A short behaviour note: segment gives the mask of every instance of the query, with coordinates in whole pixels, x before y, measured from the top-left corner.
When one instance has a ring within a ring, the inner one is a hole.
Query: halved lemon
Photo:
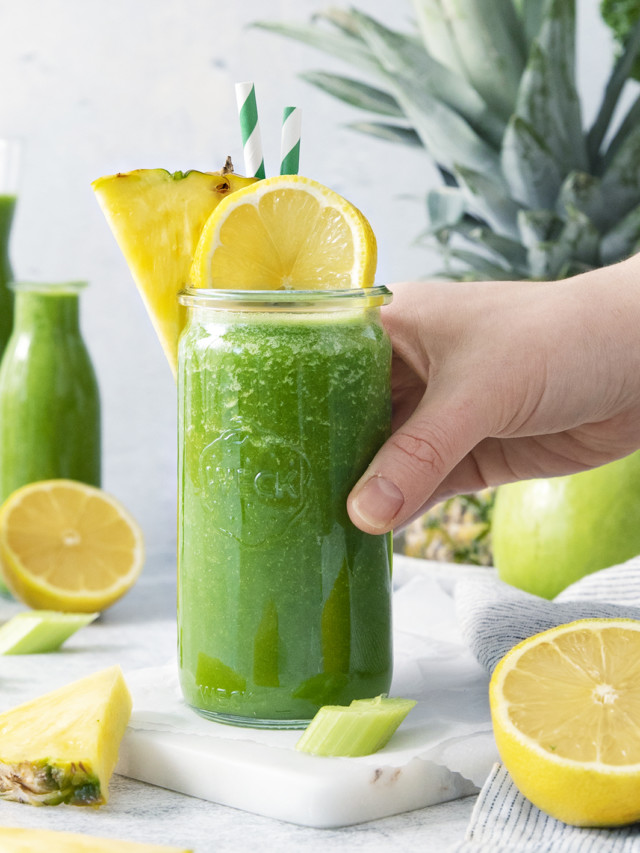
[[[497,666],[490,684],[490,701],[495,737],[501,757],[515,784],[538,808],[566,823],[585,826],[615,826],[640,820],[640,621],[623,619],[587,619],[554,628],[529,638],[510,651]]]
[[[200,288],[259,290],[268,289],[331,290],[369,287],[373,285],[377,259],[376,241],[370,224],[360,211],[340,195],[319,183],[301,176],[291,175],[266,179],[239,190],[223,199],[207,220],[199,240],[191,270],[191,285]]]
[[[7,499],[0,510],[0,567],[7,586],[17,598],[33,608],[73,612],[95,612],[109,607],[130,589],[140,574],[144,560],[143,536],[138,524],[119,502],[98,488],[74,481],[61,479],[37,482],[20,488]]]

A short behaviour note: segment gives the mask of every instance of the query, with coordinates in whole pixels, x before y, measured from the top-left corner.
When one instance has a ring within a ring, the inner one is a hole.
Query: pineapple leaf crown
[[[357,130],[396,143],[423,147],[438,166],[444,183],[427,193],[428,228],[420,238],[436,242],[445,258],[448,277],[502,279],[519,278],[545,279],[560,278],[620,260],[640,248],[640,94],[620,120],[620,99],[640,52],[640,20],[631,28],[611,73],[593,123],[585,130],[575,76],[576,0],[413,0],[415,27],[408,33],[392,30],[358,9],[329,9],[306,24],[257,23],[258,27],[304,42],[349,63],[375,82],[322,72],[307,72],[302,78],[332,96],[377,117],[350,125]]]

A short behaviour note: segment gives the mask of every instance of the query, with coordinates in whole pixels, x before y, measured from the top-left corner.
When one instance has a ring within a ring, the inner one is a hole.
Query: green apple
[[[587,472],[545,480],[530,480],[499,487],[493,516],[492,529],[494,563],[502,580],[526,591],[547,598],[552,598],[567,586],[592,572],[623,562],[640,553],[640,450],[628,457]]]

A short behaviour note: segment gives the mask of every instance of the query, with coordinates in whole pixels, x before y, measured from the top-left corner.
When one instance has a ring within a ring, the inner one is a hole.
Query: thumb
[[[399,526],[418,513],[446,476],[486,435],[482,430],[483,417],[470,399],[442,402],[427,391],[421,403],[410,417],[382,446],[350,494],[347,505],[350,518],[356,526],[368,533],[381,534]]]

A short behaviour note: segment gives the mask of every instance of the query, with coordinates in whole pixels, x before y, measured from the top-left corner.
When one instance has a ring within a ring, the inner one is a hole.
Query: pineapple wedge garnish
[[[0,850],[4,853],[193,853],[190,848],[132,842],[81,834],[49,830],[6,827],[0,827]]]
[[[77,805],[100,805],[107,802],[109,781],[117,761],[119,747],[131,713],[132,701],[120,668],[115,666],[91,675],[0,714],[0,798],[37,805],[56,805],[62,803]]]
[[[92,182],[93,189],[132,274],[174,374],[176,373],[178,339],[185,322],[185,309],[178,304],[177,294],[186,285],[199,237],[210,214],[224,197],[256,180],[234,174],[229,159],[220,173],[192,171],[171,173],[162,169],[141,169],[99,178]]]

